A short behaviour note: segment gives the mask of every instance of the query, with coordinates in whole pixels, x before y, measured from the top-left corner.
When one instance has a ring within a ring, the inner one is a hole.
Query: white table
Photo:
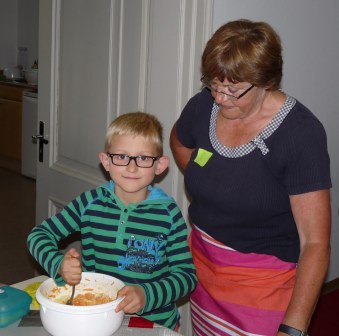
[[[129,324],[130,316],[126,315],[124,319],[123,323],[121,327],[113,336],[182,336],[182,335],[170,329],[161,326],[156,324],[153,325],[153,328],[132,328],[128,326]],[[42,326],[36,327],[31,326],[23,327],[19,326],[20,320],[4,328],[0,328],[0,335],[3,336],[49,336],[49,335]],[[37,282],[41,282],[49,278],[45,276],[39,276],[13,285],[12,286],[19,289],[24,289],[30,284]],[[31,305],[30,309],[32,310],[37,309]]]

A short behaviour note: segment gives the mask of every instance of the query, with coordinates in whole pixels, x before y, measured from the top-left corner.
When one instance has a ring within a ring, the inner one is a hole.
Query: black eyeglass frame
[[[159,160],[160,156],[155,156],[157,157],[144,155],[135,156],[131,156],[126,154],[112,153],[106,153],[108,157],[110,157],[112,164],[116,166],[128,166],[133,159],[137,167],[142,168],[150,168],[154,166],[155,161]],[[118,164],[114,163],[114,156],[124,156],[129,159],[127,163],[125,164]],[[138,158],[144,158],[151,159],[151,165],[149,166],[140,166],[137,161]]]
[[[238,100],[248,93],[255,85],[252,84],[251,86],[238,96],[234,96],[221,91],[219,91],[215,89],[210,86],[210,83],[207,84],[204,77],[203,76],[200,80],[202,83],[204,87],[205,87],[212,92],[213,91],[224,95],[228,97],[232,100]]]

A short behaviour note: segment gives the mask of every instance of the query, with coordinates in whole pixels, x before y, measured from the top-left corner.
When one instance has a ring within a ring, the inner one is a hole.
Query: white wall
[[[332,256],[327,281],[339,277],[339,246],[338,241],[339,225],[339,157],[337,149],[339,145],[339,103],[338,99],[339,89],[339,22],[337,18],[339,14],[339,2],[335,0],[325,0],[321,1],[313,0],[262,0],[258,1],[248,0],[237,1],[225,0],[214,0],[213,32],[225,22],[236,19],[243,18],[266,21],[272,25],[278,32],[282,40],[284,60],[284,73],[282,85],[283,91],[295,97],[310,109],[322,122],[327,132],[329,152],[331,157],[332,191]]]
[[[39,0],[18,0],[18,32],[17,47],[27,47],[27,68],[31,67],[36,59],[38,59],[38,34],[39,12]]]
[[[28,49],[27,56],[27,65],[31,66],[38,57],[38,0],[0,0],[0,69],[4,69],[6,67],[12,67],[17,65],[18,46],[25,47]]]
[[[17,44],[17,0],[0,0],[0,38],[0,69],[4,69],[5,67],[16,66]]]

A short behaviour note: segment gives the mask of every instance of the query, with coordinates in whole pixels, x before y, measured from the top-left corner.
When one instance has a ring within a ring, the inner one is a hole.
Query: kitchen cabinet
[[[25,88],[25,86],[4,83],[0,83],[0,151],[1,165],[7,165],[6,162],[19,166],[21,159],[21,145],[22,123],[22,93]]]

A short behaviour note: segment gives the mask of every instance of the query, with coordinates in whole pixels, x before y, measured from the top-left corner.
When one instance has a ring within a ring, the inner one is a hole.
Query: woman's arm
[[[178,166],[182,172],[184,172],[189,161],[192,153],[193,149],[185,147],[186,146],[182,145],[177,136],[176,129],[176,124],[175,124],[172,129],[170,136],[170,146],[172,150],[172,152]]]
[[[300,254],[297,269],[295,286],[283,323],[300,330],[307,330],[319,296],[328,268],[330,256],[331,207],[330,206],[330,194],[329,190],[322,190],[298,195],[290,196],[290,200],[292,209],[300,239]],[[278,335],[286,335],[283,333],[278,333]]]

